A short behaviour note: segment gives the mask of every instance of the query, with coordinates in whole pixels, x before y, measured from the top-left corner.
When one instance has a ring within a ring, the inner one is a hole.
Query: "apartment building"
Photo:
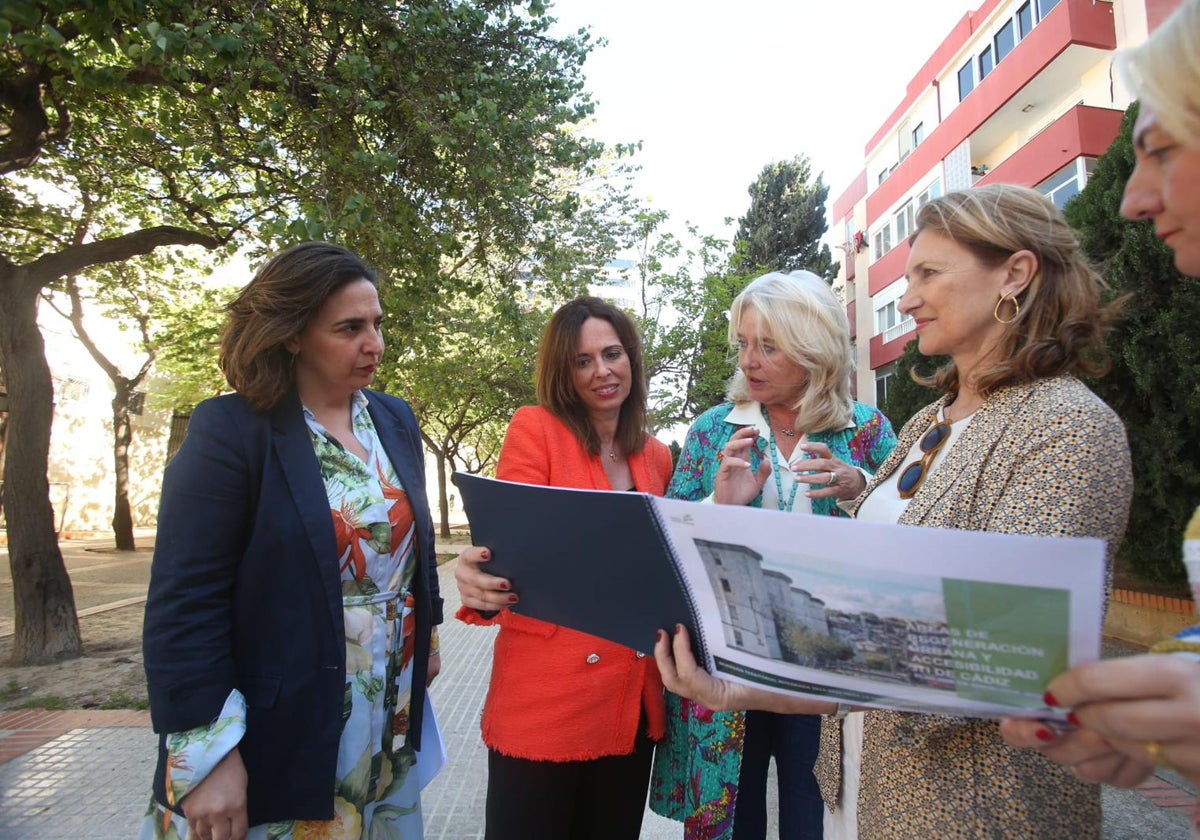
[[[865,145],[863,171],[834,200],[830,221],[843,257],[837,285],[847,304],[857,363],[856,390],[859,400],[881,402],[895,373],[895,362],[913,336],[913,323],[898,311],[898,302],[906,287],[904,272],[916,212],[923,203],[948,191],[990,183],[1012,183],[1037,188],[1061,207],[1084,186],[1096,161],[1114,140],[1131,97],[1112,64],[1116,51],[1140,43],[1178,4],[1179,0],[986,0],[957,23],[908,84],[904,97]]]

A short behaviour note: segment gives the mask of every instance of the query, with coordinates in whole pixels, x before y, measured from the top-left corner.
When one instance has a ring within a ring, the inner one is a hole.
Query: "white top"
[[[823,825],[825,840],[857,840],[857,805],[860,783],[864,714],[856,711],[843,719],[842,736],[842,775],[843,783],[839,807],[835,813],[825,809]],[[900,499],[897,485],[899,476],[909,464],[920,460],[924,455],[919,446],[925,431],[910,448],[901,466],[874,488],[858,509],[856,519],[866,521],[896,523],[912,499]],[[926,481],[961,435],[974,415],[952,422],[950,435],[939,448],[927,469]],[[944,413],[939,409],[938,420],[944,420]]]
[[[763,415],[761,403],[754,401],[736,403],[723,422],[738,426],[755,426],[762,441],[758,449],[771,464],[773,473],[767,478],[762,491],[762,508],[767,509],[783,509],[778,490],[782,491],[785,500],[792,495],[792,487],[798,483],[791,512],[805,514],[812,514],[812,504],[806,493],[810,485],[796,481],[792,470],[809,456],[801,447],[807,440],[807,434],[800,435],[795,448],[785,465],[781,465],[772,457],[769,442],[772,434],[776,434],[776,444],[784,436],[777,430],[773,430]],[[780,482],[777,490],[774,475],[778,475]],[[844,428],[854,428],[854,424],[850,423]]]
[[[911,499],[901,499],[897,485],[900,476],[910,464],[920,461],[924,455],[920,448],[920,442],[927,430],[915,441],[899,468],[895,470],[875,487],[860,506],[855,519],[878,522],[896,523],[907,507]],[[951,423],[951,432],[935,454],[927,469],[925,480],[936,470],[969,424],[974,414]],[[939,409],[938,420],[944,420],[943,410]]]

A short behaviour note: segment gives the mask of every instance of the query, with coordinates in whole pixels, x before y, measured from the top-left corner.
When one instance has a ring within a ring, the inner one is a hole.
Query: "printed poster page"
[[[1099,658],[1105,561],[1104,542],[1096,539],[1031,537],[895,525],[660,499],[655,501],[693,595],[708,650],[708,670],[724,678],[777,691],[868,706],[991,718],[1023,710],[1035,716],[1060,716],[1041,702],[1047,682],[1071,666]]]

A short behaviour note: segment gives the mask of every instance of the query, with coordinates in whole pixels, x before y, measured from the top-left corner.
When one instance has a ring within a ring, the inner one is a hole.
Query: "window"
[[[904,160],[912,150],[912,135],[910,130],[908,121],[906,120],[901,123],[897,133],[898,149],[899,159]]]
[[[992,47],[988,46],[979,54],[979,60],[980,70],[979,77],[981,81],[994,69],[994,61]]]
[[[86,399],[90,392],[90,385],[86,380],[76,377],[67,377],[58,381],[59,391],[59,398],[61,402],[82,401]]]
[[[721,578],[720,580],[723,592],[732,592],[732,588],[728,580],[729,579]]]
[[[961,102],[973,89],[974,85],[974,76],[973,59],[971,59],[958,70],[958,78],[959,96]]]
[[[881,334],[900,323],[900,315],[898,307],[898,300],[893,300],[876,310],[876,335]]]
[[[1082,174],[1079,160],[1072,162],[1041,183],[1037,185],[1036,189],[1048,197],[1059,209],[1063,209],[1068,201],[1073,197],[1078,194],[1086,183],[1086,177],[1094,168],[1094,161],[1090,159],[1083,159]]]
[[[734,622],[738,621],[738,615],[736,606],[733,604],[729,604],[728,607],[730,620]]]
[[[892,249],[891,224],[885,224],[876,232],[874,240],[874,255],[876,259],[882,256]]]
[[[942,194],[940,179],[935,179],[917,196],[916,203],[917,210],[930,200],[940,197]]]
[[[896,366],[894,362],[878,369],[875,376],[875,404],[878,406],[884,404],[888,398],[889,387],[894,381],[896,374]]]
[[[1033,27],[1033,16],[1031,4],[1033,0],[1027,0],[1017,11],[1018,34],[1020,39],[1027,37]]]
[[[912,201],[910,200],[895,214],[896,234],[896,241],[899,242],[905,241],[912,231],[914,227],[914,218],[915,214]]]
[[[923,122],[919,122],[916,127],[912,129],[912,145],[914,148],[919,145],[925,138],[925,132]]]
[[[1042,20],[1059,4],[1060,0],[1038,0],[1038,11],[1039,9],[1038,21]]]
[[[128,413],[132,415],[136,415],[140,416],[144,413],[146,392],[142,391],[135,391],[130,396],[128,404]]]
[[[1010,19],[1000,30],[996,35],[994,39],[995,55],[997,64],[1001,61],[1012,51],[1015,46],[1015,34],[1014,21]]]

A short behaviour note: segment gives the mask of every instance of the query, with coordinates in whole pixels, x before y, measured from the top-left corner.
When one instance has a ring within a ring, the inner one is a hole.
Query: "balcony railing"
[[[902,320],[897,324],[889,328],[882,333],[882,341],[886,343],[890,342],[914,330],[915,326],[915,321],[910,316]]]

